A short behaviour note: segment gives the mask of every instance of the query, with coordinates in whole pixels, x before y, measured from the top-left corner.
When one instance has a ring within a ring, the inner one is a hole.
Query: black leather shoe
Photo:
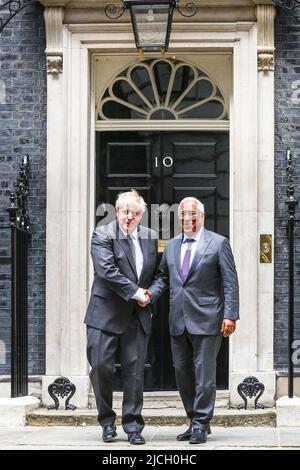
[[[189,441],[191,437],[192,433],[192,426],[190,426],[184,433],[180,434],[177,436],[177,440],[182,441]],[[207,427],[207,434],[211,434],[211,429],[209,424]]]
[[[107,425],[105,426],[104,426],[102,438],[104,442],[111,442],[117,435],[116,431],[116,427],[113,425]]]
[[[145,444],[145,440],[143,436],[139,433],[138,432],[134,432],[129,434],[128,435],[128,441],[132,444],[137,445],[141,444]]]
[[[192,429],[192,433],[189,442],[192,444],[199,444],[207,442],[207,432],[208,431],[197,428]]]
[[[184,433],[180,434],[177,436],[177,440],[182,441],[189,441],[190,438],[192,434],[192,426],[190,426]]]

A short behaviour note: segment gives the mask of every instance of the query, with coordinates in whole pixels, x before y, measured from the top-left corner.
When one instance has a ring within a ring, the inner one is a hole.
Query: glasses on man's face
[[[198,210],[199,211],[180,211],[179,214],[179,218],[189,217],[190,218],[196,218],[198,214],[202,213]]]

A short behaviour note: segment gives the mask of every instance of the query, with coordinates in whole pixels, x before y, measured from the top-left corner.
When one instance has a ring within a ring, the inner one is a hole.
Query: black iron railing
[[[15,191],[11,192],[10,199],[10,205],[8,209],[11,232],[11,397],[27,396],[28,392],[28,248],[31,234],[29,230],[30,228],[29,218],[27,214],[28,187],[29,160],[27,156],[22,158],[22,163],[15,187]]]
[[[4,17],[0,17],[0,33],[1,33],[9,22],[22,10],[26,7],[32,4],[37,2],[39,0],[9,0],[0,5],[0,11],[4,11]]]
[[[288,296],[289,294],[288,303],[288,394],[289,398],[293,398],[294,390],[294,374],[293,353],[294,331],[294,233],[296,220],[295,217],[295,212],[298,202],[295,196],[295,189],[293,181],[292,168],[292,155],[290,150],[287,150],[287,168],[286,166],[287,174],[287,198],[285,202],[288,209],[288,217],[287,230],[289,254],[289,289]]]
[[[274,4],[282,10],[288,15],[293,17],[297,22],[300,22],[300,1],[298,0],[272,0]]]

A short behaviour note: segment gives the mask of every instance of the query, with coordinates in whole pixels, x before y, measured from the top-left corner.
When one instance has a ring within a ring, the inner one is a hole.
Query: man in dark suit
[[[179,206],[179,221],[182,227],[182,234],[169,241],[165,249],[158,273],[149,290],[152,296],[151,302],[155,301],[168,286],[170,290],[170,311],[169,320],[171,343],[177,386],[187,415],[190,420],[190,425],[187,431],[177,437],[178,440],[188,440],[193,444],[206,442],[210,430],[209,423],[213,415],[216,392],[216,361],[222,337],[230,335],[235,329],[236,321],[239,317],[239,291],[237,274],[230,244],[226,238],[204,228],[204,205],[195,198],[190,197],[182,200]]]
[[[90,376],[94,391],[98,410],[98,419],[103,428],[103,441],[110,442],[117,436],[115,423],[116,415],[112,408],[113,378],[115,367],[116,353],[119,343],[121,360],[123,387],[122,425],[131,444],[144,444],[145,440],[141,433],[145,424],[142,417],[144,367],[148,341],[151,330],[151,312],[148,307],[144,309],[137,305],[137,300],[144,301],[146,289],[152,281],[155,273],[157,257],[157,237],[154,231],[139,225],[146,205],[142,197],[134,190],[120,194],[116,203],[116,220],[106,225],[97,227],[92,235],[91,250],[95,274],[90,299],[85,319],[87,327],[87,355],[91,367]]]

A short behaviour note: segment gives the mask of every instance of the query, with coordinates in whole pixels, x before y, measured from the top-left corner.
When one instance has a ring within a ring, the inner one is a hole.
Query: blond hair
[[[117,198],[115,207],[117,211],[120,207],[126,207],[133,208],[143,213],[145,212],[147,206],[142,196],[140,196],[138,192],[132,189],[131,191],[124,192],[119,194]]]

